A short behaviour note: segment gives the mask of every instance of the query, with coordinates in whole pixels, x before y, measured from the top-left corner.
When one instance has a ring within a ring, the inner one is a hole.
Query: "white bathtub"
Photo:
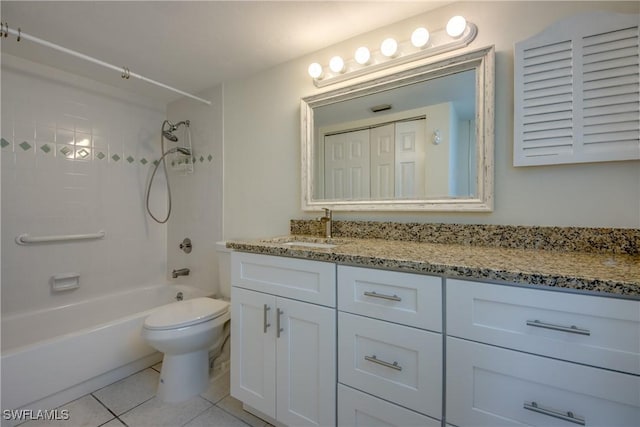
[[[56,308],[6,316],[2,318],[2,353],[1,357],[2,409],[16,409],[21,408],[38,409],[53,408],[113,382],[160,360],[162,355],[146,344],[140,334],[144,319],[153,308],[176,301],[176,293],[183,292],[185,299],[206,296],[208,292],[194,287],[177,285],[158,285],[109,295]]]

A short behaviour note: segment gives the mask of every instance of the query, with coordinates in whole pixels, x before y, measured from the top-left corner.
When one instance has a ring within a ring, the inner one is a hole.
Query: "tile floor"
[[[229,372],[219,375],[211,381],[209,388],[199,395],[185,402],[174,404],[163,403],[155,397],[155,393],[161,364],[157,364],[60,407],[69,411],[69,421],[31,421],[21,424],[20,427],[144,427],[244,427],[248,425],[254,427],[270,427],[268,423],[250,414],[242,409],[241,402],[229,395]]]

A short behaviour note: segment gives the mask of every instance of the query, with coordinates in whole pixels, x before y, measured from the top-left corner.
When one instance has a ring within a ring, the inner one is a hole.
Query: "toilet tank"
[[[216,247],[218,263],[218,269],[220,292],[220,296],[225,299],[230,299],[231,285],[231,261],[230,257],[231,249],[226,248],[226,241],[216,242]]]

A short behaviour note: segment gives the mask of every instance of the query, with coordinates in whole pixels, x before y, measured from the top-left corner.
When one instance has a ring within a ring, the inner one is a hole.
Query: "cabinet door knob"
[[[267,333],[267,328],[271,326],[267,318],[268,317],[267,313],[270,309],[270,307],[266,304],[264,304],[263,309],[263,333]]]
[[[397,360],[392,363],[388,362],[378,359],[376,355],[371,355],[373,356],[364,356],[364,359],[370,362],[372,362],[388,368],[393,369],[398,371],[402,371],[402,367],[398,365],[398,364]]]
[[[575,326],[564,326],[541,322],[540,320],[527,320],[526,323],[529,326],[559,331],[576,334],[590,336],[590,331],[586,329],[582,329]]]
[[[276,327],[277,331],[277,338],[280,338],[281,332],[285,331],[283,330],[285,329],[281,328],[281,315],[284,314],[284,311],[278,308],[277,309],[277,315],[276,317],[277,323]]]
[[[392,295],[380,294],[374,291],[365,291],[364,294],[366,296],[383,299],[393,301],[400,302],[402,299],[396,295]]]
[[[530,402],[532,403],[525,402],[523,408],[528,410],[573,423],[584,426],[586,425],[585,419],[581,417],[576,415],[570,411],[564,412],[549,408],[538,405],[535,401]]]

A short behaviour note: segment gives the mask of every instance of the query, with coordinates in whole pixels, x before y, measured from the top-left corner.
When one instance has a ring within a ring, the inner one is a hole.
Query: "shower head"
[[[177,142],[179,138],[172,133],[177,130],[179,126],[183,125],[189,127],[191,122],[188,120],[181,121],[174,124],[165,119],[162,126],[162,133],[165,138],[173,142]],[[169,125],[167,129],[165,129],[165,125]]]
[[[187,148],[183,147],[178,147],[177,146],[176,151],[186,156],[190,156],[191,154],[191,150]]]
[[[173,142],[177,142],[178,141],[178,137],[173,134],[172,131],[173,130],[163,130],[163,132],[162,133],[165,138]]]

